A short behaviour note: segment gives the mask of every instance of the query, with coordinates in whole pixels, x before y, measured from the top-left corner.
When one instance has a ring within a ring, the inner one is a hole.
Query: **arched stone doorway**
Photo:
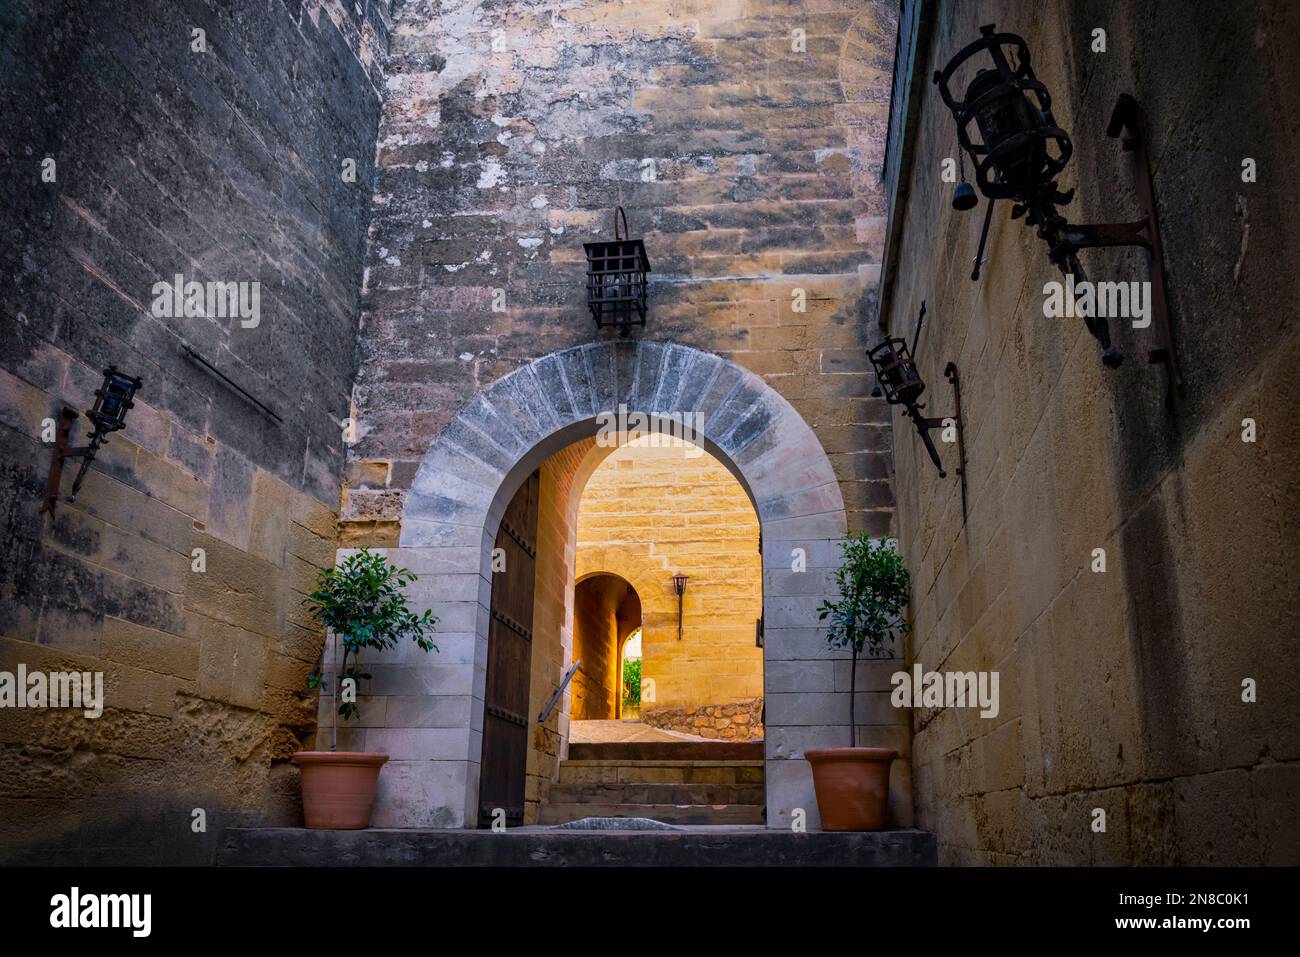
[[[790,404],[756,375],[716,355],[677,344],[634,340],[586,344],[540,358],[499,379],[463,407],[425,456],[404,507],[400,544],[392,558],[421,576],[410,589],[415,607],[429,607],[439,618],[439,655],[408,653],[402,662],[371,666],[392,672],[374,682],[376,695],[419,696],[423,712],[441,707],[465,715],[464,729],[387,723],[393,747],[376,806],[377,827],[466,826],[476,820],[491,582],[491,551],[503,513],[521,484],[553,453],[598,433],[603,420],[620,409],[665,417],[691,415],[698,429],[692,438],[736,475],[759,516],[763,546],[764,655],[765,695],[768,704],[765,783],[768,827],[786,828],[798,809],[815,825],[816,805],[803,748],[837,744],[847,719],[847,703],[830,668],[815,610],[838,558],[838,542],[846,531],[845,509],[835,474],[816,436]]]

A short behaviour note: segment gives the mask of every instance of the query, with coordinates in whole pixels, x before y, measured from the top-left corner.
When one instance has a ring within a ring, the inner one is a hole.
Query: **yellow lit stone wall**
[[[641,600],[643,619],[643,678],[648,680],[642,708],[682,707],[735,702],[763,695],[762,649],[755,646],[755,623],[762,609],[758,520],[746,492],[723,465],[696,446],[669,445],[665,436],[641,439],[613,452],[593,473],[583,491],[578,513],[577,578],[602,572],[620,575],[633,584]],[[676,572],[689,575],[683,610],[683,639],[677,638],[677,600],[671,579]]]
[[[574,527],[576,521],[572,485],[579,468],[592,443],[587,439],[555,453],[540,469],[537,541],[537,570],[534,596],[533,639],[530,686],[530,715],[540,714],[558,685],[573,647]],[[557,774],[569,722],[568,694],[543,724],[532,724],[526,774],[525,824],[536,824],[538,810]]]

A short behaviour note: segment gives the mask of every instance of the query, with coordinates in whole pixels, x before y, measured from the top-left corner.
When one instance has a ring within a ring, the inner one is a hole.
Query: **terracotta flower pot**
[[[868,831],[885,829],[886,823],[889,776],[891,764],[898,752],[887,748],[854,747],[807,750],[804,755],[812,767],[816,795],[823,831]]]
[[[295,753],[292,759],[301,769],[305,826],[314,829],[363,829],[369,826],[371,812],[381,768],[390,759],[386,753],[309,751]]]

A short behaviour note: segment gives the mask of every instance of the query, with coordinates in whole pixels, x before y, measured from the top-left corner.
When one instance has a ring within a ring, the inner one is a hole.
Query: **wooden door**
[[[507,825],[522,824],[530,721],[529,708],[539,486],[539,472],[534,472],[523,484],[506,509],[494,546],[504,551],[504,570],[493,574],[490,609],[489,640],[479,795],[479,827],[491,826],[496,808],[504,809]]]

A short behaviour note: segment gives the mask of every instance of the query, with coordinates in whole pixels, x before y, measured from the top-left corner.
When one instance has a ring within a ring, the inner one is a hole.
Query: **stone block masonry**
[[[215,832],[230,822],[295,824],[301,811],[290,753],[313,740],[316,704],[304,685],[323,644],[300,605],[319,568],[333,563],[345,420],[349,415],[358,298],[390,11],[387,0],[228,3],[217,0],[15,0],[0,12],[5,128],[0,154],[0,498],[0,668],[74,668],[105,673],[104,717],[72,720],[64,712],[0,710],[0,858],[8,862],[183,863],[210,859]],[[53,518],[38,516],[51,454],[41,424],[65,403],[83,412],[110,362],[145,380],[134,409],[100,455],[74,504],[61,504]],[[260,283],[260,317],[252,327],[231,316],[159,317],[152,312],[153,286],[180,274],[190,281]],[[275,421],[185,356],[188,346],[280,416]],[[207,831],[195,831],[195,809],[202,810]],[[356,178],[344,178],[344,160],[355,161]]]
[[[970,511],[965,521],[956,477],[939,480],[910,424],[897,420],[898,526],[914,589],[909,668],[999,672],[1002,708],[992,720],[952,707],[914,712],[913,764],[918,825],[937,833],[941,863],[1059,865],[1293,865],[1300,861],[1300,826],[1294,813],[1300,782],[1300,626],[1295,598],[1300,454],[1293,423],[1299,390],[1295,214],[1280,198],[1300,174],[1294,119],[1300,109],[1297,7],[1269,0],[1243,5],[1226,18],[1219,4],[1192,1],[1174,8],[1049,0],[1026,15],[1018,3],[932,3],[931,69],[939,69],[987,23],[1024,35],[1058,121],[1074,141],[1074,159],[1059,184],[1078,196],[1064,211],[1072,223],[1116,222],[1133,217],[1133,156],[1103,134],[1120,93],[1136,96],[1144,111],[1183,389],[1167,405],[1164,367],[1146,364],[1154,330],[1111,323],[1124,365],[1107,371],[1081,320],[1044,319],[1043,284],[1060,279],[1041,240],[998,203],[980,283],[965,276],[985,211],[952,212],[952,184],[939,180],[941,158],[956,155],[953,122],[926,73],[910,90],[920,114],[892,225],[900,238],[882,322],[893,335],[910,335],[923,299],[929,308],[920,366],[940,415],[952,394],[939,374],[948,360],[960,368]],[[1092,281],[1147,280],[1145,255],[1098,249],[1080,254]],[[1246,158],[1269,172],[1248,183],[1242,175]],[[1097,28],[1107,31],[1109,53],[1090,49]],[[1258,426],[1257,442],[1242,441],[1247,418]],[[1244,701],[1247,680],[1257,684],[1257,698]]]
[[[361,439],[352,447],[342,527],[349,543],[392,546],[419,460],[452,418],[480,390],[531,360],[596,337],[583,300],[583,241],[611,237],[614,206],[625,206],[633,234],[644,238],[653,267],[648,339],[680,342],[720,355],[757,374],[809,422],[831,460],[852,527],[887,535],[891,527],[887,419],[882,400],[872,399],[863,354],[874,313],[885,209],[879,183],[896,27],[894,4],[872,0],[792,4],[767,0],[554,4],[533,0],[495,6],[455,0],[404,3],[394,23],[367,262],[360,369],[354,396]]]
[[[342,480],[346,544],[386,544],[422,574],[415,602],[439,615],[439,655],[375,666],[369,722],[346,733],[391,752],[376,812],[384,823],[463,826],[476,785],[482,711],[486,572],[475,562],[498,517],[496,495],[579,435],[591,416],[620,402],[703,413],[709,436],[752,490],[764,532],[771,661],[821,660],[801,587],[783,578],[794,546],[825,557],[847,526],[885,534],[892,526],[886,417],[856,359],[875,298],[884,207],[877,180],[895,25],[891,3],[826,0],[797,10],[773,0],[570,5],[370,0],[143,0],[133,3],[16,0],[0,16],[6,72],[0,203],[0,384],[6,393],[0,455],[0,635],[9,658],[102,667],[108,677],[105,718],[92,728],[3,714],[3,848],[12,859],[187,861],[220,824],[297,821],[296,775],[285,758],[312,741],[314,700],[303,688],[322,646],[300,603],[318,568],[331,562]],[[146,380],[136,408],[100,457],[78,502],[44,522],[36,516],[49,452],[40,425],[65,402],[83,410],[109,362]],[[581,242],[609,235],[613,206],[623,204],[655,263],[652,324],[645,340],[616,346],[596,339],[582,302]],[[814,802],[799,747],[837,734],[836,673],[817,672],[818,707],[789,711],[767,790],[773,828]],[[156,314],[155,286],[179,275],[188,282],[258,284],[260,315]],[[574,583],[548,571],[547,643],[531,692],[545,701],[571,651],[561,603]],[[561,706],[532,740],[528,804],[536,808],[563,748],[568,711]],[[560,470],[550,476],[546,552],[567,562],[572,521]],[[209,832],[192,830],[194,810],[206,811]],[[49,814],[49,793],[72,794]]]

